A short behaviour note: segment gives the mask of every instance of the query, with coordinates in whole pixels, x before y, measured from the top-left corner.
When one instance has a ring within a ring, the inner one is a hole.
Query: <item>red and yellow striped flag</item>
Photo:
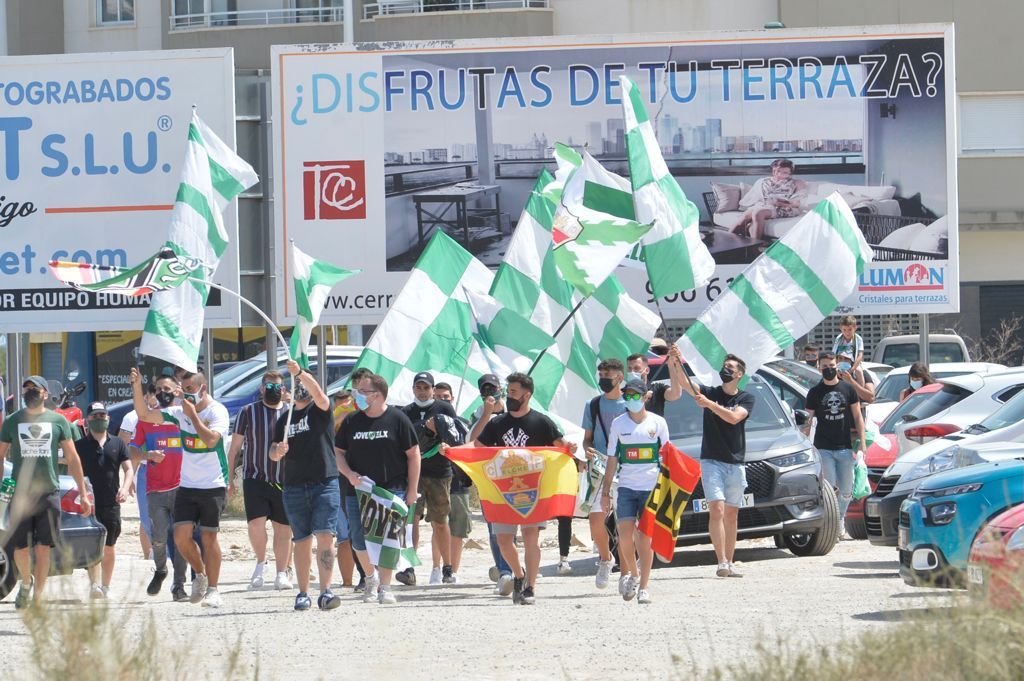
[[[524,524],[536,523],[560,516],[572,516],[575,508],[578,486],[578,475],[575,460],[565,447],[542,447],[520,448],[485,447],[481,448],[448,448],[445,455],[469,475],[479,492],[483,514],[489,523]]]
[[[699,462],[682,453],[670,443],[665,443],[660,450],[661,468],[656,485],[649,497],[639,520],[638,528],[640,532],[651,538],[654,552],[658,557],[667,562],[673,559],[676,541],[686,504],[701,476]]]

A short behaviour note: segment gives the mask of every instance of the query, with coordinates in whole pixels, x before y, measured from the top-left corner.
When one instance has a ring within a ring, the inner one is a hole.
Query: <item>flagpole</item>
[[[468,367],[474,347],[476,344],[476,337],[472,335],[470,347],[467,353],[466,360],[460,380],[458,391],[454,402],[456,410],[458,410],[460,400],[465,381],[466,374],[468,373]],[[462,413],[457,411],[457,415]]]
[[[655,297],[655,302],[657,310],[662,322],[662,328],[667,336],[668,329],[667,323],[660,306],[660,302],[658,297]],[[692,381],[686,372],[684,367],[680,362],[680,369],[687,381],[693,394],[696,395],[697,391]],[[666,358],[666,362],[670,361],[671,357]]]
[[[581,307],[584,302],[591,297],[588,295],[581,298],[568,315],[557,328],[552,335],[552,338],[556,338],[574,316]],[[527,372],[528,377],[532,372],[537,366],[542,357],[546,354],[548,348],[546,348],[540,352]]]

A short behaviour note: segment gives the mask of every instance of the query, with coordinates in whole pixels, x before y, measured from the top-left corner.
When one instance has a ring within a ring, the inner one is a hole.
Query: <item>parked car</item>
[[[888,364],[876,362],[863,361],[861,364],[862,368],[871,372],[873,377],[877,379],[876,383],[876,389],[877,389],[879,382],[885,378],[895,367]]]
[[[871,361],[888,364],[894,367],[908,366],[913,363],[920,360],[920,334],[890,336],[882,339],[874,349]],[[954,333],[929,334],[928,364],[951,362],[969,362],[970,358],[965,342],[960,336]]]
[[[776,358],[764,364],[756,373],[763,378],[771,387],[779,399],[794,410],[803,410],[806,405],[806,395],[812,387],[821,381],[821,374],[817,369],[800,362],[783,358]]]
[[[82,517],[77,486],[70,476],[63,475],[58,477],[60,500],[60,527],[55,548],[51,553],[50,575],[68,575],[75,569],[87,568],[99,563],[101,559],[107,530],[95,520],[94,516]],[[8,537],[0,546],[0,600],[6,597],[15,587],[17,580],[17,571],[14,561],[12,543]],[[4,462],[3,477],[11,477],[13,468],[9,461]],[[3,518],[4,526],[8,526],[10,509],[8,508],[8,516]]]
[[[806,422],[807,414],[801,410],[791,414],[762,375],[753,375],[746,388],[755,398],[755,406],[746,424],[746,472],[748,484],[745,495],[745,506],[739,510],[738,535],[740,539],[776,537],[777,543],[799,556],[827,555],[838,540],[839,521],[836,497],[831,485],[823,482],[820,460],[816,450],[798,428]],[[673,444],[682,451],[696,457],[701,447],[703,415],[692,399],[683,399],[666,403],[665,414]],[[702,486],[699,482],[690,499],[682,519],[677,545],[684,546],[709,543],[708,519]]]
[[[980,532],[971,547],[968,559],[967,574],[968,587],[972,595],[997,608],[1008,610],[1018,610],[1024,603],[1024,507],[1024,503],[1009,509],[993,518]]]
[[[881,424],[899,403],[901,394],[910,387],[909,380],[909,366],[896,368],[889,372],[880,384],[876,385],[875,401],[867,407],[867,417],[877,423]],[[930,366],[929,371],[934,379],[938,380],[950,377],[1005,369],[1005,365],[981,362],[964,362],[960,363],[937,363]]]
[[[969,552],[980,531],[992,518],[1013,506],[1024,502],[1024,461],[1014,459],[945,471],[927,479],[901,506],[898,530],[900,573],[906,583],[917,586],[965,587]]]

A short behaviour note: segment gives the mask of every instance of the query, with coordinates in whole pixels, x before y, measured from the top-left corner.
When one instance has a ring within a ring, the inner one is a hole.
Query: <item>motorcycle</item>
[[[84,433],[84,422],[82,410],[75,402],[75,398],[83,393],[87,386],[84,381],[66,388],[58,381],[48,381],[50,398],[53,402],[50,406],[58,413],[62,415],[77,429],[76,440]],[[78,377],[78,372],[73,370],[66,376],[69,382]]]

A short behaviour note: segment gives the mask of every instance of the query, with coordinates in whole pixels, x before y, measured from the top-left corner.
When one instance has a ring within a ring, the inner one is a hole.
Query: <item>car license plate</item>
[[[692,508],[694,513],[708,513],[708,503],[707,499],[694,499],[692,502]],[[741,503],[741,507],[745,508],[754,505],[754,498],[753,494],[745,494]]]
[[[967,570],[967,577],[969,582],[973,584],[982,585],[984,584],[984,573],[982,567],[978,565],[968,565]]]
[[[909,532],[908,528],[900,527],[898,529],[898,545],[899,549],[904,550],[908,550],[909,540]]]
[[[870,500],[866,502],[865,509],[865,513],[873,517],[878,517],[880,514],[879,509],[880,503],[875,500]]]

